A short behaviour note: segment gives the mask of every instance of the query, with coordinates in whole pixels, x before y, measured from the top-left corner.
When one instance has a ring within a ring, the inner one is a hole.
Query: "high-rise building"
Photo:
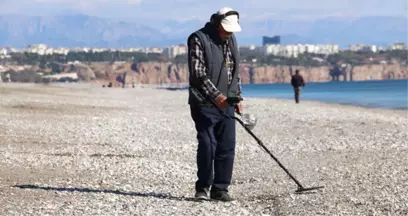
[[[280,42],[280,35],[277,35],[272,37],[264,36],[262,38],[263,46],[270,44],[280,44],[281,40]]]

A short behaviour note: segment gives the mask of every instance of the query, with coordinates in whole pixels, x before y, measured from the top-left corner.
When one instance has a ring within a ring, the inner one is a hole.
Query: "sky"
[[[329,16],[357,18],[363,16],[408,16],[407,0],[287,0],[283,1],[269,0],[223,0],[221,5],[220,0],[208,0],[204,1],[190,0],[0,0],[0,14],[50,15],[79,13],[94,16],[124,20],[150,19],[155,20],[188,20],[193,19],[206,20],[221,7],[230,7],[240,12],[241,18],[249,21],[262,20],[269,18],[275,19],[300,20],[313,20]]]

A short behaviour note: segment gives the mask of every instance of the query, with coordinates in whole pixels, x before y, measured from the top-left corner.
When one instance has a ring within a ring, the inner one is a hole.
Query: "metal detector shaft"
[[[299,181],[287,170],[284,166],[266,147],[261,140],[257,138],[255,134],[245,126],[243,122],[239,118],[235,117],[232,117],[236,120],[242,125],[245,129],[257,142],[278,164],[289,176],[293,181],[297,184],[298,188],[295,192],[297,193],[301,193],[307,191],[315,190],[318,189],[323,188],[323,186],[311,187],[307,188],[303,187]],[[226,115],[227,115],[225,112],[223,113]]]
[[[278,164],[289,176],[297,185],[299,188],[303,188],[303,187],[299,181],[287,170],[284,166],[269,150],[263,143],[252,131],[248,129],[240,119],[236,117],[232,117],[236,120],[242,125],[245,129],[257,142],[271,157],[275,160]],[[223,113],[229,117],[224,111]]]
[[[242,120],[236,117],[232,117],[228,116],[225,112],[219,109],[221,112],[229,118],[232,118],[238,121],[245,129],[257,142],[277,163],[286,173],[293,181],[297,184],[298,188],[295,192],[297,193],[301,193],[307,191],[316,190],[324,187],[322,186],[321,186],[305,188],[286,168],[269,150],[263,143],[252,131],[248,129],[242,121]]]
[[[297,184],[298,188],[295,192],[297,193],[301,193],[307,191],[316,190],[324,187],[322,186],[321,186],[305,188],[286,168],[269,150],[263,143],[252,131],[248,129],[242,121],[242,120],[236,117],[232,117],[236,120],[242,125],[245,129],[257,142],[278,164],[286,173],[293,181]],[[225,112],[219,109],[225,115],[230,118],[232,118],[225,113]]]

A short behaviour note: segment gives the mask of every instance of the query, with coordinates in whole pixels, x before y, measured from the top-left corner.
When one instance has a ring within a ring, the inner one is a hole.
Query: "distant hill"
[[[360,43],[371,44],[385,45],[399,41],[407,42],[408,38],[407,34],[408,22],[407,18],[399,17],[364,17],[356,20],[328,19],[317,20],[309,31],[306,36],[322,43],[354,44]]]
[[[83,15],[66,15],[51,17],[34,17],[15,15],[0,16],[0,46],[10,46],[22,48],[30,44],[43,43],[53,47],[120,47],[165,46],[184,43],[190,33],[204,25],[204,22],[197,20],[190,20],[182,22],[173,21],[153,22],[139,21],[129,22],[115,21]],[[336,43],[343,47],[353,43],[360,43],[385,45],[400,41],[407,42],[407,32],[408,21],[406,17],[363,17],[355,20],[330,17],[314,21],[289,21],[269,20],[253,22],[242,20],[243,31],[236,36],[241,44],[250,44],[261,45],[261,36],[281,34],[283,44],[302,43]]]
[[[5,46],[24,47],[29,44],[40,43],[45,43],[50,46],[57,47],[80,47],[84,46],[101,47],[123,47],[146,46],[156,46],[167,45],[174,42],[159,30],[143,25],[136,25],[131,23],[121,22],[115,22],[95,17],[80,15],[61,16],[49,17],[22,17],[14,15],[12,16],[0,16],[0,46]]]

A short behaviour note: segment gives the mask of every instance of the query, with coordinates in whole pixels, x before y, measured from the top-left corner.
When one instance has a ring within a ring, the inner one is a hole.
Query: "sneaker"
[[[209,190],[208,188],[205,188],[197,190],[195,194],[195,198],[198,200],[208,200],[209,198]]]
[[[227,202],[235,200],[233,198],[229,196],[228,192],[224,191],[211,191],[211,193],[210,198],[214,200],[222,201]]]

